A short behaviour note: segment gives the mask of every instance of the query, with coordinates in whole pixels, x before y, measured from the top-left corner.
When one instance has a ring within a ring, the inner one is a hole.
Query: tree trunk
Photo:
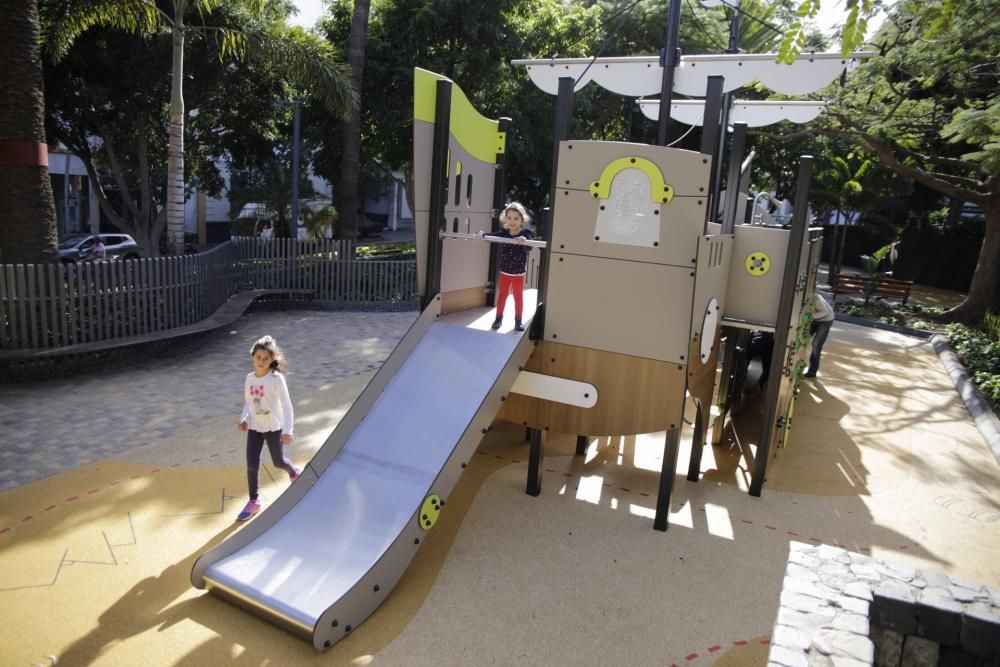
[[[184,239],[185,223],[184,214],[185,193],[184,170],[184,117],[183,80],[184,44],[184,15],[186,7],[186,0],[175,0],[175,12],[172,33],[173,43],[172,84],[171,89],[166,202],[167,218],[168,252],[177,255],[184,255]]]
[[[356,239],[358,231],[359,194],[358,190],[360,163],[360,101],[362,97],[363,80],[368,23],[370,10],[370,0],[355,0],[347,54],[348,65],[351,70],[352,81],[359,100],[359,106],[352,109],[349,119],[345,124],[342,142],[342,155],[339,187],[336,194],[338,211],[340,218],[340,238]]]
[[[986,216],[985,234],[976,269],[966,299],[960,304],[944,313],[942,319],[946,321],[960,322],[971,325],[977,324],[983,320],[985,314],[989,309],[1000,314],[1000,193],[996,193],[983,208]]]
[[[47,162],[47,148],[44,127],[44,93],[39,36],[40,31],[37,4],[34,0],[25,0],[20,2],[7,3],[0,29],[0,97],[5,101],[0,107],[0,262],[36,262],[55,261],[58,257],[55,207]]]

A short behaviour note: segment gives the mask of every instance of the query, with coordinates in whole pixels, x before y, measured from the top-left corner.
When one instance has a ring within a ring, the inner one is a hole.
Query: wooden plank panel
[[[32,348],[36,349],[43,346],[43,333],[45,329],[42,319],[44,312],[44,282],[39,279],[41,266],[37,264],[29,264],[26,268],[26,278],[29,300],[29,327],[31,331]]]
[[[64,317],[62,317],[59,307],[60,300],[59,298],[60,290],[57,282],[57,278],[61,273],[61,266],[55,263],[51,263],[46,266],[46,277],[49,300],[50,320],[49,318],[51,332],[49,338],[49,344],[53,347],[58,346],[62,337],[62,333],[64,329]]]
[[[7,349],[13,349],[11,331],[13,316],[15,307],[14,304],[12,279],[13,265],[4,265],[0,267],[0,348]]]

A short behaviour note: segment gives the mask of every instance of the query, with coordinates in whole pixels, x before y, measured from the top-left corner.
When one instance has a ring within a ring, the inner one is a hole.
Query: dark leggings
[[[246,455],[247,463],[247,476],[250,498],[254,499],[258,497],[260,461],[263,445],[266,441],[273,464],[291,474],[295,469],[291,462],[285,457],[281,440],[282,431],[260,432],[251,429],[247,433]]]

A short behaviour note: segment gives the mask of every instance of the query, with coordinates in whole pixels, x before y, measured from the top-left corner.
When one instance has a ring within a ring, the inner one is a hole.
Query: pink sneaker
[[[257,499],[250,499],[248,502],[240,513],[237,518],[238,521],[246,521],[257,513],[258,513],[261,507],[261,502]]]
[[[301,475],[302,469],[297,467],[293,466],[293,472],[289,473],[289,477],[291,482],[293,482]]]

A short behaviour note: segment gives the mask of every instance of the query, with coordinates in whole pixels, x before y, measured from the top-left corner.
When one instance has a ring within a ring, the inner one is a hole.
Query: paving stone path
[[[351,313],[302,310],[249,312],[230,327],[207,338],[203,344],[155,354],[132,366],[67,378],[0,387],[0,491],[122,453],[227,416],[237,418],[242,405],[243,377],[250,371],[249,348],[260,335],[271,334],[285,350],[290,364],[289,382],[293,403],[314,393],[322,385],[379,367],[417,316],[416,312],[388,313]]]

